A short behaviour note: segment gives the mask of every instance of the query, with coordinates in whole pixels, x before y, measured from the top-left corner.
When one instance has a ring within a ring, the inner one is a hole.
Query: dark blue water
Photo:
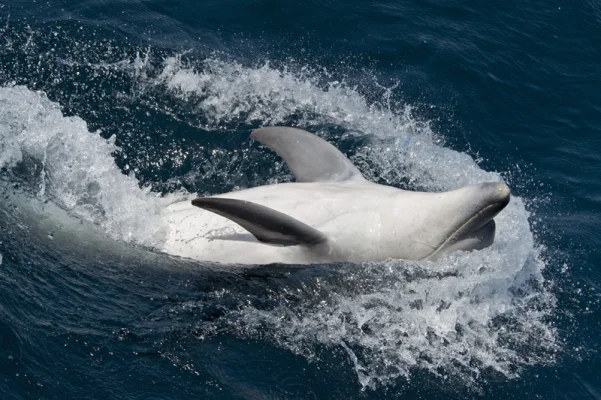
[[[595,1],[448,2],[270,1],[169,2],[165,0],[65,2],[13,1],[0,3],[0,398],[7,399],[153,398],[601,398],[601,252],[601,52],[601,6]],[[497,219],[499,233],[495,245],[481,252],[451,254],[438,262],[236,267],[204,264],[158,253],[165,230],[162,213],[172,201],[293,179],[281,160],[248,138],[253,128],[274,124],[296,126],[318,133],[343,150],[370,180],[416,190],[443,190],[491,180],[507,182],[513,190],[512,203]]]

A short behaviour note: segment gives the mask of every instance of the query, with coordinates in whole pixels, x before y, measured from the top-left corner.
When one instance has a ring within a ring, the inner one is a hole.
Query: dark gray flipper
[[[323,233],[287,215],[267,207],[247,201],[224,198],[199,198],[192,200],[192,205],[220,215],[231,220],[244,228],[256,237],[259,241],[273,244],[290,245],[313,245],[327,240]]]
[[[251,137],[265,145],[282,157],[285,161],[298,182],[308,182],[341,181],[357,179],[363,180],[361,173],[341,152],[332,145],[315,135],[303,130],[289,127],[267,127],[255,130],[251,133]]]

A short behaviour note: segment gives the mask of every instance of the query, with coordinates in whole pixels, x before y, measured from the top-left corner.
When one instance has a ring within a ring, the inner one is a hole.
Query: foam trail
[[[501,181],[500,175],[481,170],[470,156],[442,147],[442,138],[434,133],[428,122],[411,117],[411,106],[399,104],[392,105],[401,112],[392,111],[388,100],[385,105],[369,104],[363,95],[356,90],[336,81],[330,83],[323,89],[309,71],[299,74],[276,69],[267,64],[257,68],[248,68],[234,62],[226,62],[215,59],[206,60],[201,67],[197,69],[185,66],[179,57],[166,58],[161,72],[150,79],[153,84],[164,86],[176,97],[189,103],[190,107],[207,118],[211,127],[217,129],[221,126],[241,122],[265,126],[286,123],[292,115],[297,116],[296,124],[303,127],[312,126],[319,127],[334,124],[352,133],[374,135],[383,141],[370,147],[359,150],[353,159],[357,164],[366,166],[368,178],[384,177],[393,184],[408,178],[413,185],[419,185],[431,190],[446,190],[484,181]]]
[[[0,168],[11,168],[24,161],[33,161],[33,168],[39,169],[38,197],[51,199],[76,216],[101,226],[108,235],[116,239],[150,246],[160,243],[164,230],[161,213],[166,204],[173,201],[174,196],[162,198],[152,192],[149,187],[141,189],[133,174],[124,175],[116,165],[111,153],[118,151],[113,138],[105,140],[97,133],[90,133],[85,122],[77,117],[65,117],[57,104],[50,101],[43,93],[33,91],[21,86],[0,88]]]

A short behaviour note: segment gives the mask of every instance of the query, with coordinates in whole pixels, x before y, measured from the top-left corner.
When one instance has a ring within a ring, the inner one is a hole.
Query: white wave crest
[[[51,199],[76,216],[97,224],[111,237],[124,241],[152,246],[162,239],[164,228],[160,215],[165,205],[172,199],[162,198],[150,191],[149,187],[141,188],[133,175],[124,175],[116,165],[111,153],[118,151],[113,138],[105,140],[97,133],[90,133],[86,124],[80,117],[64,117],[58,104],[49,100],[44,93],[33,91],[21,86],[0,88],[0,168],[10,168],[27,158],[34,160],[40,178],[37,196]]]

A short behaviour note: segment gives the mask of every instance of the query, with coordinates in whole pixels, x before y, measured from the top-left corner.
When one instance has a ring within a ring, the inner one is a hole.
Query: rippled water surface
[[[0,395],[1,399],[162,398],[601,398],[600,334],[601,119],[601,8],[596,2],[515,2],[468,4],[463,2],[253,1],[92,1],[12,1],[0,3]],[[342,150],[369,180],[410,190],[439,191],[487,181],[505,182],[512,188],[512,202],[497,218],[496,243],[483,251],[450,254],[435,262],[401,262],[292,266],[274,265],[246,267],[208,264],[158,253],[166,235],[164,216],[166,205],[193,197],[294,180],[280,158],[249,138],[252,129],[269,125],[296,126],[319,134]]]

